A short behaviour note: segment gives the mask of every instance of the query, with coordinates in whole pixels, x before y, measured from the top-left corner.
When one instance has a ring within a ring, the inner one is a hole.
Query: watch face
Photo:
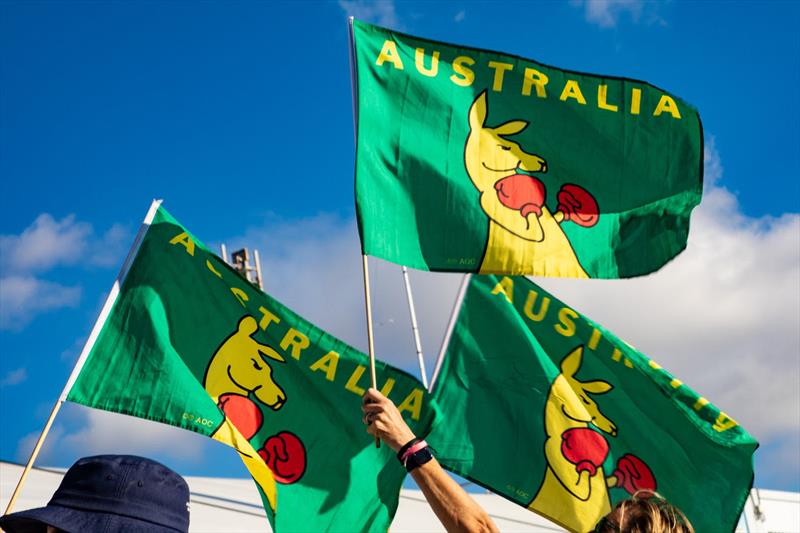
[[[430,461],[433,457],[432,453],[428,447],[426,447],[410,455],[407,459],[406,464],[406,468],[409,472],[418,467]]]

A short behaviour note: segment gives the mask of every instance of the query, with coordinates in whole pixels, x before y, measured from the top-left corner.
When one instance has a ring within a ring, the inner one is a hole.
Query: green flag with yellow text
[[[569,71],[515,56],[422,39],[353,20],[351,25],[357,119],[356,191],[357,213],[364,253],[423,270],[518,274],[566,277],[623,278],[653,273],[686,247],[691,210],[701,201],[703,148],[701,121],[696,110],[678,97],[643,81]]]
[[[76,403],[169,424],[209,436],[236,448],[257,483],[275,531],[386,531],[394,515],[405,471],[387,446],[378,449],[361,422],[360,398],[369,384],[368,357],[314,326],[245,280],[160,207],[150,224],[109,315],[65,399]],[[377,363],[378,386],[396,403],[416,433],[426,434],[435,412],[421,383],[408,374],[384,364]]]
[[[647,357],[524,277],[473,276],[468,286],[432,390],[443,417],[427,438],[445,467],[575,532],[589,532],[616,502],[642,489],[657,491],[686,514],[698,533],[733,532],[753,481],[752,455],[758,444],[741,426]]]

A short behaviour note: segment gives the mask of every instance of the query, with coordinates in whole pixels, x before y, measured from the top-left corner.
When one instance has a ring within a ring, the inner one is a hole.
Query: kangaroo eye
[[[262,368],[255,359],[251,358],[252,363],[254,368],[257,370],[261,370]]]
[[[509,151],[511,148],[510,146],[502,145],[498,145],[501,149],[505,151]]]

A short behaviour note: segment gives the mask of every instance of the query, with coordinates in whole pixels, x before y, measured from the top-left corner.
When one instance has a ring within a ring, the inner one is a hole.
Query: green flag
[[[160,207],[155,213],[109,315],[86,358],[79,361],[79,372],[67,387],[67,401],[165,423],[213,437],[237,449],[260,488],[275,531],[386,531],[394,515],[405,471],[385,445],[378,449],[361,422],[360,399],[369,384],[368,357],[319,329],[246,281]],[[426,434],[434,413],[423,386],[413,377],[388,365],[377,363],[378,386],[395,402],[415,432]],[[335,302],[321,303],[335,311]]]
[[[656,490],[685,513],[698,532],[733,532],[753,481],[752,455],[758,443],[737,423],[641,353],[523,277],[473,276],[467,289],[434,385],[434,396],[443,418],[427,439],[445,467],[575,532],[590,531],[613,504],[640,489]]]
[[[685,101],[645,82],[618,77],[593,75],[565,70],[515,56],[428,40],[353,21],[351,31],[355,71],[357,128],[356,197],[363,253],[423,270],[516,274],[568,277],[625,278],[654,272],[685,248],[691,210],[701,201],[703,141],[699,114]]]

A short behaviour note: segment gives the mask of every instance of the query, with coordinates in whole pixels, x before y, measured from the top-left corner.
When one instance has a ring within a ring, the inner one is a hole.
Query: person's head
[[[186,533],[189,526],[189,487],[181,476],[162,464],[142,457],[123,455],[103,455],[79,459],[65,474],[60,484],[46,507],[16,512],[0,518],[0,527],[7,533],[49,533],[53,531],[71,533],[95,531],[124,531],[132,533]]]
[[[607,516],[600,520],[594,530],[595,533],[694,533],[694,529],[684,514],[658,494],[650,491],[641,490],[635,493],[631,498],[618,502]]]

